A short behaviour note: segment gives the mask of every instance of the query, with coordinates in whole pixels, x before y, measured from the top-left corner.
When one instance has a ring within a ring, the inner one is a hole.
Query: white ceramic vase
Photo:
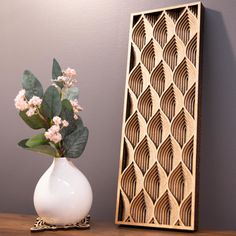
[[[36,186],[34,194],[34,204],[37,214],[47,223],[53,225],[64,225],[73,224],[78,222],[87,216],[91,207],[92,203],[92,190],[90,185],[87,179],[82,172],[78,170],[76,166],[68,159],[63,157],[64,158],[54,158],[53,162],[51,165],[39,180]]]

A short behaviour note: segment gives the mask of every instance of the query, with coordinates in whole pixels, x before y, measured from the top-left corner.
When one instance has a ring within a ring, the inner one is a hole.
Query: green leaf
[[[61,90],[64,86],[63,82],[55,81],[54,82]]]
[[[57,80],[58,77],[63,75],[61,68],[59,64],[55,58],[53,59],[52,74],[52,78],[53,80]],[[63,88],[64,85],[63,82],[54,81],[54,82],[58,87]]]
[[[62,76],[62,71],[60,66],[56,59],[54,57],[53,61],[52,72],[52,79],[55,80],[56,80],[58,76]]]
[[[41,83],[39,81],[30,71],[26,70],[25,70],[23,75],[22,84],[23,88],[26,90],[26,97],[28,100],[34,96],[37,96],[41,98],[43,97],[43,89]]]
[[[62,107],[60,117],[64,120],[68,121],[69,122],[69,126],[68,127],[64,127],[61,131],[62,136],[64,137],[69,134],[73,132],[76,128],[76,126],[74,118],[74,114],[72,106],[69,100],[65,99],[62,102]]]
[[[21,147],[27,150],[28,150],[44,154],[49,155],[54,157],[58,157],[60,156],[58,150],[47,144],[35,146],[33,147],[28,147],[26,144],[28,140],[29,139],[25,139],[21,141],[17,144]]]
[[[35,135],[29,139],[27,141],[25,145],[28,147],[31,147],[29,148],[41,145],[47,143],[48,141],[45,136],[44,133],[40,133],[40,134]]]
[[[77,128],[80,128],[84,127],[83,122],[81,117],[80,117],[76,120],[75,121]]]
[[[65,88],[64,91],[64,96],[63,94],[64,98],[65,98],[69,100],[73,100],[78,98],[79,92],[79,91],[78,87],[72,87],[70,88]]]
[[[83,152],[87,143],[88,137],[88,132],[89,134],[87,127],[81,127],[79,128],[78,128],[73,132],[69,135],[64,138],[64,143],[63,141],[65,151],[64,154],[65,157],[74,158],[76,158],[80,156]]]
[[[61,115],[60,115],[62,119],[67,120],[69,122],[73,121],[74,120],[73,116],[74,116],[73,108],[69,100],[65,99],[61,102],[62,107],[61,110]]]
[[[43,100],[41,106],[43,115],[49,119],[50,120],[55,116],[56,116],[60,115],[61,109],[61,102],[60,95],[58,91],[54,86],[49,86],[44,95]]]
[[[34,116],[29,117],[26,115],[26,111],[21,111],[20,110],[19,115],[24,121],[27,125],[33,129],[39,129],[43,128],[47,129],[49,126],[49,125],[46,120],[45,120],[42,118],[37,114],[33,115]]]

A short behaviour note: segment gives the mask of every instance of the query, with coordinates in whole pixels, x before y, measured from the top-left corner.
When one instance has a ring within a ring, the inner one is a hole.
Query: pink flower
[[[51,139],[51,138],[53,134],[51,130],[49,128],[48,131],[47,130],[44,134],[47,139]]]
[[[64,87],[69,88],[74,85],[77,81],[74,77],[76,76],[76,71],[74,69],[68,68],[67,69],[63,71],[63,75],[62,76],[58,76],[56,80],[52,80],[55,82],[62,82],[64,86]]]
[[[64,87],[69,88],[74,85],[77,81],[77,80],[71,77],[68,77],[64,75],[62,76],[57,77],[57,79],[53,81],[62,82],[64,86]]]
[[[62,137],[60,133],[58,132],[53,132],[53,131],[49,129],[46,133],[45,131],[45,134],[44,134],[46,138],[55,143],[57,143],[61,141],[62,139]]]
[[[51,139],[53,139],[50,141],[54,141],[52,142],[57,143],[61,141],[62,139],[62,135],[59,133],[55,133],[57,134],[53,135]]]
[[[66,120],[62,120],[59,116],[55,116],[54,118],[53,116],[53,123],[54,123],[44,134],[46,138],[55,143],[57,143],[61,141],[62,139],[62,135],[60,134],[60,130],[63,128],[68,126],[69,124]]]
[[[51,126],[50,130],[54,133],[56,133],[60,131],[60,126],[56,125],[52,125],[54,126]]]
[[[23,111],[28,109],[28,103],[22,99],[23,100],[19,100],[15,101],[15,106],[18,110]]]
[[[65,82],[67,78],[68,77],[62,76],[58,76],[57,79],[58,82]]]
[[[34,115],[37,109],[34,107],[30,107],[28,111],[26,113],[27,116],[30,117]]]
[[[79,105],[78,100],[79,99],[73,99],[75,100],[70,100],[72,106],[75,113],[76,113],[83,110],[83,108]]]
[[[35,106],[40,106],[42,102],[42,99],[37,96],[33,96],[29,101],[28,103],[30,107],[31,105],[32,107]]]
[[[55,125],[60,125],[61,123],[62,122],[60,117],[56,116],[54,118],[53,116],[53,121]]]
[[[29,106],[28,105],[25,95],[25,91],[26,92],[23,88],[22,91],[21,89],[14,100],[15,102],[15,106],[18,110],[22,111],[27,110]]]
[[[79,104],[77,99],[73,99],[75,100],[70,100],[74,113],[74,119],[76,119],[77,120],[79,116],[78,115],[79,111],[82,111],[83,109]]]
[[[77,74],[75,70],[68,67],[67,69],[63,71],[63,74],[67,77],[71,78],[76,76],[76,74]]]
[[[63,120],[62,123],[63,127],[68,127],[69,124],[70,123],[65,120]]]
[[[23,88],[22,91],[21,89],[15,99],[15,107],[21,111],[24,111],[28,109],[28,111],[26,113],[27,116],[30,117],[34,115],[37,111],[38,107],[41,105],[42,101],[42,99],[37,96],[33,96],[29,101],[27,100],[25,94],[26,92]]]
[[[23,89],[19,91],[18,95],[19,97],[23,97],[24,99],[26,91]]]
[[[62,139],[62,137],[60,133],[59,134],[60,128],[58,125],[54,125],[50,127],[44,134],[46,138],[55,143],[57,143],[61,141]]]

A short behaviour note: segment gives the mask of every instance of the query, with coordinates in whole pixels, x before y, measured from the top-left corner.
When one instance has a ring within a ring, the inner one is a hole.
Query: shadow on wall
[[[221,13],[210,9],[205,9],[204,21],[203,44],[203,50],[202,57],[203,61],[202,70],[202,119],[201,134],[200,173],[200,228],[229,229],[236,229],[235,219],[236,205],[236,147],[235,143],[236,137],[236,126],[234,125],[236,114],[236,107],[235,103],[236,99],[236,63],[234,52],[229,40],[227,32]]]

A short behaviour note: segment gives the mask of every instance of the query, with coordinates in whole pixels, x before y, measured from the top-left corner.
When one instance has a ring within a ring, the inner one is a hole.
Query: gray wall
[[[36,154],[22,150],[15,145],[19,140],[34,133],[19,118],[13,104],[13,100],[20,87],[20,81],[23,70],[27,68],[33,71],[43,82],[45,87],[50,84],[51,62],[53,57],[57,58],[64,68],[68,66],[77,69],[79,74],[80,102],[84,109],[82,116],[90,131],[90,137],[86,150],[81,158],[75,161],[77,166],[85,173],[91,183],[94,193],[94,200],[91,214],[93,218],[114,221],[114,215],[122,117],[128,38],[129,19],[130,13],[145,10],[191,2],[187,0],[168,0],[164,1],[152,0],[128,0],[124,1],[110,0],[89,1],[83,0],[51,0],[45,1],[37,0],[33,1],[27,0],[2,0],[0,10],[0,54],[1,88],[0,157],[0,212],[34,213],[32,198],[33,192],[38,179],[51,163],[52,159]],[[206,0],[202,2],[206,8],[205,14],[203,68],[202,135],[201,147],[200,212],[200,228],[231,229],[236,229],[235,219],[236,215],[236,128],[235,124],[236,108],[236,66],[235,62],[236,48],[236,13],[236,0]]]

